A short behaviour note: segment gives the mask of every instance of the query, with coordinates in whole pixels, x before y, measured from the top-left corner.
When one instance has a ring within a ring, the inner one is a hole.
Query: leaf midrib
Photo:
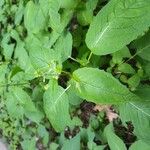
[[[81,83],[85,85],[93,87],[101,90],[102,91],[103,91],[117,95],[121,96],[126,102],[126,96],[131,95],[129,94],[121,94],[117,92],[112,91],[107,89],[103,89],[105,88],[95,86],[84,81],[85,82],[81,81],[83,82],[78,82],[82,87]],[[77,82],[77,81],[76,80],[76,82]]]
[[[150,114],[149,114],[142,109],[140,108],[136,105],[131,102],[129,102],[130,106],[131,104],[133,108],[134,107],[137,111],[139,111],[144,114],[150,118]]]
[[[106,22],[106,25],[108,23],[108,25],[106,27],[101,30],[99,36],[98,37],[97,40],[95,40],[95,42],[94,42],[92,47],[95,48],[98,43],[99,43],[105,33],[107,32],[108,29],[108,30],[112,21],[109,22],[109,21]],[[116,17],[116,16],[114,16],[114,21],[115,19],[120,18],[120,17]],[[128,12],[128,9],[132,9],[129,7],[129,8],[126,8]],[[140,8],[144,8],[144,7],[140,7]],[[126,19],[130,19],[130,18],[126,18]],[[146,7],[148,7],[147,5]],[[136,19],[137,17],[135,17]],[[138,9],[138,8],[135,8]],[[110,28],[113,29],[113,28]],[[133,3],[134,4],[134,3]],[[125,12],[124,13],[125,13]],[[140,15],[141,16],[141,15]],[[122,18],[122,17],[121,17]],[[133,17],[132,17],[133,18]],[[119,29],[119,28],[118,29]]]

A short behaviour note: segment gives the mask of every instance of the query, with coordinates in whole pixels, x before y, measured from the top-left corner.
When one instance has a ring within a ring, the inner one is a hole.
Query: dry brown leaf
[[[95,111],[100,111],[98,112],[103,111],[104,111],[109,107],[111,106],[109,105],[96,105],[94,108]]]
[[[118,114],[114,112],[112,111],[114,110],[112,110],[110,105],[96,105],[94,108],[95,111],[100,111],[98,112],[105,111],[106,113],[106,115],[109,121],[110,122],[114,121],[113,120],[118,118]]]

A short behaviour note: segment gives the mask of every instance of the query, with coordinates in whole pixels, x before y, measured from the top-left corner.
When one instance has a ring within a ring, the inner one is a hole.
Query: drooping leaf
[[[97,15],[93,20],[87,33],[86,38],[86,43],[88,47],[94,54],[101,55],[112,53],[119,50],[132,41],[137,38],[137,36],[142,34],[150,25],[149,16],[150,18],[150,5],[149,0],[113,0],[108,3]]]
[[[58,86],[57,81],[55,79],[51,79],[50,81],[48,90],[44,93],[44,98],[43,96],[44,104],[44,109],[47,116],[47,117],[55,130],[58,132],[62,131],[66,128],[64,127],[71,125],[71,121],[69,113],[69,106],[68,97],[66,93],[65,94],[65,89],[61,88],[63,87]]]
[[[125,145],[121,139],[115,134],[113,130],[115,130],[113,128],[113,124],[111,123],[105,127],[104,132],[105,135],[108,143],[111,150],[127,150],[126,146]]]
[[[91,101],[98,104],[101,103],[115,103],[126,102],[130,101],[139,100],[139,98],[135,95],[133,93],[129,92],[129,90],[116,79],[110,74],[102,70],[101,70],[94,68],[85,68],[87,67],[76,70],[73,74],[72,85],[75,88],[76,94],[80,96],[80,97],[89,101]]]

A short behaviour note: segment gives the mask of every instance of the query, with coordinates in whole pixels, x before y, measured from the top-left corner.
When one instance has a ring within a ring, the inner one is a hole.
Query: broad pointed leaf
[[[101,10],[93,20],[87,33],[86,38],[86,43],[88,47],[94,54],[101,55],[112,53],[119,50],[132,41],[138,37],[136,36],[143,34],[143,33],[150,25],[150,20],[149,22],[150,14],[150,1],[148,0],[112,0]]]
[[[76,94],[80,96],[82,98],[95,103],[115,103],[126,102],[130,101],[139,100],[139,98],[128,90],[124,85],[123,85],[116,79],[110,74],[102,70],[101,70],[94,68],[85,68],[87,67],[76,70],[73,74],[73,76],[72,83],[75,88]]]
[[[65,93],[65,89],[61,88],[63,87],[58,86],[57,81],[55,79],[51,79],[48,90],[44,93],[44,98],[43,96],[44,102],[44,109],[47,116],[47,117],[55,130],[58,132],[62,131],[66,128],[65,127],[70,125],[71,123],[71,121],[69,113],[69,103],[67,94]]]

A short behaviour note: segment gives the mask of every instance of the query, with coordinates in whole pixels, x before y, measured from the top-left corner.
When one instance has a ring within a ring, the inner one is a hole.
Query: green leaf
[[[100,55],[104,55],[112,53],[119,50],[132,41],[137,38],[137,36],[142,34],[150,25],[150,20],[149,22],[150,14],[150,9],[149,0],[114,0],[112,1],[111,1],[105,6],[103,8],[97,15],[93,20],[87,33],[86,38],[86,43],[89,49],[95,54]]]
[[[131,121],[134,127],[134,131],[135,135],[139,138],[137,139],[141,139],[149,141],[150,139],[150,132],[149,128],[150,122],[150,102],[148,101],[144,101],[143,99],[143,102],[131,102],[121,105],[119,109],[120,111],[120,117],[122,121],[124,124],[125,126],[127,121],[128,122]]]
[[[35,101],[41,104],[42,102],[44,90],[43,89],[40,85],[38,85],[33,89],[32,93],[32,97],[33,101]],[[41,107],[42,107],[42,106],[41,105]]]
[[[80,133],[81,137],[81,141],[84,141],[82,142],[87,143],[89,150],[92,146],[92,148],[95,147],[95,143],[93,142],[95,135],[95,134],[92,130],[90,126],[86,129],[85,128],[81,128],[81,132]]]
[[[33,74],[35,71],[32,65],[29,57],[25,48],[24,47],[24,43],[20,41],[17,45],[15,51],[15,58],[19,59],[18,60],[18,63],[19,67],[25,71],[27,73]]]
[[[58,12],[60,11],[58,10],[62,10],[59,8],[63,7],[63,3],[65,7],[65,2],[61,0],[54,0],[56,1],[50,0],[49,3],[50,3],[49,6],[49,14],[48,12],[49,16],[49,25],[53,30],[55,32],[61,34],[69,22],[73,14],[73,11],[77,4],[77,2],[75,1],[70,3],[72,3],[75,5],[71,8],[73,9],[65,9],[61,12],[62,11]],[[70,4],[68,3],[67,3],[68,5]]]
[[[70,87],[67,91],[69,102],[70,104],[76,106],[76,105],[80,105],[80,104],[83,100],[78,96],[75,94],[74,89],[75,88]]]
[[[140,78],[138,74],[137,74],[133,75],[133,76],[129,78],[127,82],[129,86],[135,88],[139,85],[140,81]]]
[[[9,44],[10,40],[10,35],[11,34],[7,33],[3,35],[3,38],[1,42],[1,45],[3,49],[3,55],[4,55],[6,60],[10,60],[14,50],[15,44]]]
[[[66,140],[63,145],[62,150],[80,150],[80,134],[77,134],[76,136],[69,140]]]
[[[43,0],[45,1],[41,0],[36,1],[38,2],[35,1],[35,3],[38,3],[40,8],[42,12],[44,17],[46,18],[49,19],[48,13],[49,13],[50,4],[51,0]],[[47,19],[47,24],[48,22],[48,21]]]
[[[101,146],[96,146],[95,145],[94,150],[104,150],[106,146],[100,145]]]
[[[140,98],[146,101],[146,100],[149,101],[150,101],[150,86],[148,85],[145,85],[138,87],[135,92]]]
[[[4,5],[4,0],[1,0],[0,3],[0,7]]]
[[[73,74],[72,85],[75,89],[77,95],[78,95],[82,98],[92,102],[100,104],[101,103],[115,103],[126,102],[130,101],[139,100],[139,98],[135,95],[133,93],[129,92],[129,90],[116,79],[110,74],[102,70],[101,70],[94,68],[85,68],[87,67],[76,70]]]
[[[19,6],[18,9],[15,14],[15,24],[18,25],[20,24],[24,14],[24,10],[23,1],[22,0],[19,2]]]
[[[8,64],[6,63],[4,63],[0,65],[0,85],[1,87],[4,82],[5,84],[5,79],[6,81],[5,75],[8,71]]]
[[[9,114],[11,117],[19,119],[23,119],[24,114],[25,116],[33,121],[39,123],[43,116],[35,107],[35,106],[30,97],[25,91],[18,87],[14,87],[12,88],[11,88],[7,94],[6,106]]]
[[[47,145],[49,141],[49,133],[43,125],[39,125],[37,130],[38,134],[40,137],[40,139],[41,137],[44,145],[44,146],[48,146]]]
[[[30,59],[35,69],[40,71],[42,72],[46,72],[50,70],[51,70],[53,65],[55,66],[54,57],[54,50],[52,49],[46,49],[42,48],[41,50],[40,48],[36,50],[34,49],[32,49],[29,53]]]
[[[148,32],[148,33],[139,39],[135,41],[134,41],[132,45],[133,45],[133,47],[137,49],[137,52],[138,56],[139,56],[144,59],[148,61],[150,61],[150,32]]]
[[[75,47],[79,47],[82,41],[82,35],[83,37],[82,33],[83,35],[83,31],[81,27],[76,28],[78,29],[73,30],[72,34],[73,38],[73,46]]]
[[[36,3],[36,5],[33,1],[29,1],[26,6],[24,14],[24,22],[25,26],[28,31],[28,33],[35,33],[39,32],[39,31],[44,29],[46,25],[47,21],[46,15],[45,17],[44,14],[39,4]]]
[[[122,73],[131,74],[135,74],[135,71],[131,65],[126,63],[122,63],[124,64],[120,64],[118,67],[118,70],[122,72]]]
[[[36,139],[34,138],[30,139],[25,139],[22,143],[21,141],[21,145],[23,149],[24,150],[32,150],[30,149],[35,150],[36,150]]]
[[[28,75],[22,71],[19,67],[16,67],[15,69],[14,67],[11,73],[11,83],[14,84],[19,84],[17,85],[22,84],[22,86],[27,87],[29,87],[29,83],[30,84],[28,80],[30,80],[28,77]]]
[[[129,49],[126,47],[125,47],[120,50],[112,54],[113,58],[112,59],[113,63],[117,64],[121,64],[123,60],[123,58],[127,58],[131,57],[131,55]]]
[[[7,84],[6,74],[9,72],[8,64],[6,63],[2,63],[0,66],[0,95],[3,95],[3,92],[6,90]]]
[[[121,139],[115,134],[113,130],[115,130],[113,128],[113,124],[112,123],[108,125],[107,125],[104,130],[104,133],[107,139],[107,141],[111,150],[127,150],[126,146],[125,145]]]
[[[61,8],[73,9],[76,5],[76,3],[79,1],[77,0],[73,0],[75,1],[69,0],[60,0],[61,4]]]
[[[148,144],[141,140],[139,140],[137,141],[130,146],[129,150],[149,150],[150,148],[150,144]]]
[[[50,149],[48,150],[57,150],[59,146],[59,145],[53,142],[51,142],[50,147]]]
[[[70,33],[68,31],[67,33],[63,33],[59,38],[56,43],[54,47],[55,53],[59,56],[61,61],[63,62],[68,59],[71,55],[72,49],[72,37]]]
[[[28,76],[30,80],[34,78],[34,73],[35,71],[31,63],[31,61],[28,54],[26,49],[25,48],[25,43],[22,41],[21,40],[17,31],[15,30],[11,30],[11,37],[16,40],[17,43],[15,49],[14,54],[14,58],[17,59],[17,65],[26,73],[25,76]]]
[[[50,0],[49,10],[49,14],[50,18],[49,23],[52,29],[59,33],[61,33],[62,30],[61,27],[62,29],[61,24],[61,17],[58,11],[59,11],[61,5],[60,0],[54,0],[56,1]]]
[[[78,22],[82,25],[84,26],[90,24],[93,18],[93,12],[96,7],[98,0],[89,0],[84,4],[85,3],[81,2],[80,6],[81,4],[81,8],[82,7],[82,3],[83,3],[83,8],[80,9],[82,10],[78,11],[77,16]]]
[[[59,32],[55,30],[52,31],[50,35],[50,38],[48,44],[49,48],[50,48],[54,45],[52,44],[56,44],[55,43],[61,34],[64,30],[66,26],[67,26],[71,19],[73,15],[74,10],[73,12],[73,10],[67,10],[69,9],[65,10],[64,11],[61,17],[61,25],[58,26],[60,27],[61,26],[60,30],[61,29]]]
[[[47,116],[47,117],[55,130],[58,132],[62,131],[66,128],[64,127],[71,125],[71,121],[69,113],[69,106],[68,97],[66,93],[66,90],[68,89],[63,89],[62,87],[58,86],[57,81],[55,79],[51,79],[49,83],[49,87],[47,91],[45,92],[43,97],[44,103],[44,109]]]
[[[142,67],[145,73],[145,75],[148,79],[150,76],[150,62],[146,61],[142,64]]]
[[[59,56],[61,55],[57,55],[57,52],[52,49],[51,49],[46,46],[47,42],[48,44],[49,38],[47,35],[43,34],[38,34],[36,35],[30,35],[26,40],[26,47],[29,52],[29,56],[32,64],[34,68],[37,72],[37,76],[45,75],[52,76],[52,75],[57,76],[57,72],[58,74],[61,69],[60,58]],[[58,69],[57,67],[58,65]]]

